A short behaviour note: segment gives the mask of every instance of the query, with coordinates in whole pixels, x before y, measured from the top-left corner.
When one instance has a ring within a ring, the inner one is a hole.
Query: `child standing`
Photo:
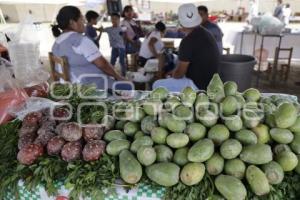
[[[112,46],[111,59],[111,64],[114,66],[116,63],[117,58],[119,58],[119,62],[121,67],[121,72],[124,77],[126,74],[126,68],[127,70],[125,59],[126,55],[124,39],[124,30],[121,28],[120,23],[120,15],[117,13],[111,15],[112,27],[110,27],[103,29],[103,31],[108,33],[110,44],[111,48]]]
[[[85,28],[85,35],[93,41],[99,49],[99,41],[101,36],[101,32],[98,36],[97,31],[98,30],[99,32],[99,29],[94,28],[94,25],[96,25],[99,17],[99,14],[94,11],[88,11],[85,16],[87,21],[87,24]]]

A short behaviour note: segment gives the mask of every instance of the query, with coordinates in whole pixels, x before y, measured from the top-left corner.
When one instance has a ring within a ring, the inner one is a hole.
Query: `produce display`
[[[106,114],[102,108],[86,108],[83,113],[84,125],[78,122],[76,110],[71,114],[65,107],[55,108],[52,114],[59,118],[72,114],[71,120],[52,120],[49,109],[34,112],[27,114],[21,123],[14,138],[15,142],[5,144],[7,148],[4,155],[8,155],[8,148],[13,148],[10,153],[14,158],[1,157],[1,161],[14,162],[15,171],[30,174],[27,170],[42,166],[43,162],[49,159],[64,169],[49,170],[47,175],[50,180],[39,180],[49,185],[58,179],[57,175],[65,174],[65,185],[73,185],[73,193],[71,197],[75,199],[82,193],[86,194],[93,190],[95,196],[105,196],[102,190],[106,188],[112,188],[118,178],[122,179],[124,187],[130,187],[143,183],[156,187],[166,187],[165,199],[227,199],[231,200],[256,199],[300,199],[300,107],[298,103],[278,96],[264,97],[257,89],[251,88],[242,93],[238,93],[238,86],[233,82],[223,83],[218,75],[214,75],[206,91],[197,92],[188,87],[178,94],[170,93],[164,88],[157,88],[150,93],[147,98],[139,100],[117,100],[113,102],[106,102],[108,109]],[[12,187],[12,182],[18,179],[27,179],[26,174],[22,174],[10,181],[7,175],[1,174],[0,178],[8,182],[0,186]],[[75,179],[75,169],[94,177],[88,179],[87,183]],[[68,102],[75,106],[84,101],[77,96],[73,96]],[[55,92],[65,96],[66,92],[61,85]],[[85,89],[89,94],[93,90]],[[42,177],[40,172],[35,172]]]

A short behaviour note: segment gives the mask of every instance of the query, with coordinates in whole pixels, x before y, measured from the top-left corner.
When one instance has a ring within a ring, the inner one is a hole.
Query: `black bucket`
[[[252,76],[255,64],[257,63],[255,58],[253,56],[234,54],[230,54],[232,55],[222,55],[221,60],[219,71],[221,78],[224,82],[229,81],[233,81],[237,83],[239,90],[239,91],[243,91],[251,87],[252,80]]]

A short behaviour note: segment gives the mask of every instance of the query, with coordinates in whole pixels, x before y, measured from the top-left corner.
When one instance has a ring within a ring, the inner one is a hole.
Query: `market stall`
[[[206,91],[195,91],[187,87],[180,93],[169,93],[165,88],[158,88],[150,92],[135,91],[133,96],[120,92],[118,96],[109,96],[103,100],[103,91],[97,91],[94,86],[86,86],[54,85],[48,98],[30,98],[22,105],[10,110],[18,119],[0,126],[0,199],[7,199],[150,199],[188,199],[192,200],[207,199],[250,199],[299,199],[300,164],[298,164],[300,124],[298,98],[289,95],[269,94],[262,94],[253,87],[239,94],[237,85],[233,82],[223,83],[218,75],[214,75]]]

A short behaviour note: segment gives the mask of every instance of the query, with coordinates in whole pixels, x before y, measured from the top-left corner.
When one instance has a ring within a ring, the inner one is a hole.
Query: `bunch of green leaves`
[[[78,161],[71,163],[67,166],[67,175],[65,181],[66,188],[71,190],[70,195],[70,199],[78,199],[79,196],[86,197],[90,197],[93,199],[104,199],[103,197],[110,194],[115,195],[115,184],[116,180],[119,176],[119,171],[117,165],[117,159],[114,157],[110,157],[104,153],[100,160],[93,162],[87,163],[82,161]]]
[[[49,98],[53,99],[51,100],[58,101],[63,100],[71,105],[73,109],[72,121],[79,121],[79,118],[84,123],[100,123],[102,118],[106,114],[105,111],[110,112],[110,103],[105,101],[101,98],[104,94],[105,91],[98,91],[95,85],[82,85],[74,84],[71,89],[68,84],[58,84],[55,85],[51,94],[55,94]],[[80,104],[85,103],[95,103],[101,101],[101,105],[85,105],[82,107],[79,116],[77,112]],[[53,98],[55,97],[62,97],[60,98]],[[105,108],[102,105],[104,104]]]
[[[119,175],[117,164],[117,159],[104,154],[98,161],[91,162],[79,161],[68,163],[62,160],[58,157],[51,157],[46,155],[42,157],[34,164],[30,166],[20,165],[17,160],[17,145],[18,139],[17,132],[20,125],[20,121],[15,121],[4,125],[0,126],[0,144],[2,148],[0,148],[0,199],[4,199],[8,192],[12,192],[18,200],[18,181],[23,180],[26,188],[30,191],[35,190],[38,185],[43,185],[50,196],[51,195],[56,195],[58,191],[57,183],[61,182],[65,184],[71,192],[70,195],[71,199],[79,199],[80,196],[90,196],[96,199],[109,193],[113,194],[115,182]]]
[[[292,173],[285,174],[285,176],[283,182],[277,185],[272,185],[271,188],[271,192],[267,195],[260,197],[257,196],[253,193],[248,185],[246,185],[248,188],[247,200],[284,200],[282,199],[289,200],[296,200],[300,199],[300,175],[296,173],[292,172]]]
[[[15,171],[17,167],[18,163],[16,159],[17,155],[17,146],[18,140],[17,133],[18,129],[20,126],[21,122],[19,121],[16,121],[0,126],[0,179],[0,199],[4,199],[3,198],[9,190],[10,189],[17,191],[17,181],[19,180],[19,176]]]

